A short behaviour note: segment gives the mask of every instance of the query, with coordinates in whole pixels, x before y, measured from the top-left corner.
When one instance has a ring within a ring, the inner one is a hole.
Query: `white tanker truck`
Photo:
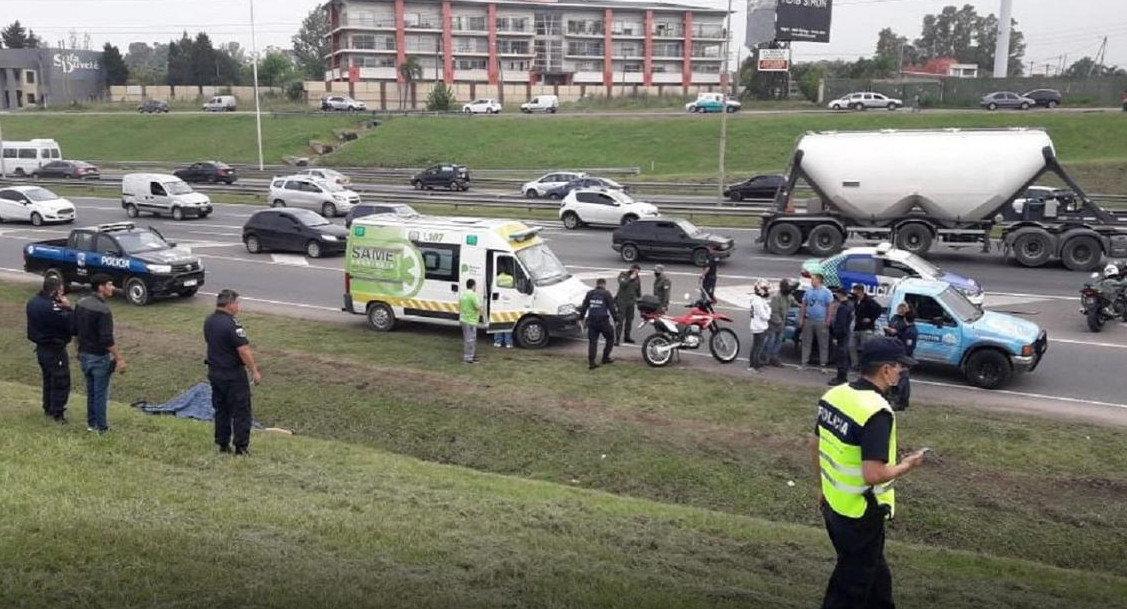
[[[980,244],[989,252],[993,228],[1000,227],[1003,252],[1025,266],[1038,267],[1058,257],[1069,270],[1091,270],[1099,265],[1103,257],[1127,257],[1127,225],[1087,197],[1058,163],[1049,134],[1039,129],[947,130],[809,133],[800,138],[794,153],[787,183],[776,196],[776,211],[763,218],[760,239],[770,253],[792,255],[804,245],[815,256],[829,256],[841,249],[846,238],[893,242],[900,248],[924,255],[936,241],[952,244]],[[1054,199],[1014,202],[1045,173],[1057,174],[1076,194],[1065,202]],[[796,209],[795,187],[801,179],[814,191],[816,198],[806,200],[805,209]]]

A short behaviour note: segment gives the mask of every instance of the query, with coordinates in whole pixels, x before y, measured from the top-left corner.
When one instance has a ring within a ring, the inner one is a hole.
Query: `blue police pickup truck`
[[[104,273],[112,277],[115,286],[123,290],[126,300],[132,304],[140,306],[150,303],[155,297],[166,296],[192,297],[204,283],[204,269],[199,259],[166,240],[155,228],[137,228],[133,223],[124,222],[74,229],[67,238],[28,243],[24,248],[24,269],[28,272],[57,277],[66,285],[73,283],[88,283],[95,274]]]

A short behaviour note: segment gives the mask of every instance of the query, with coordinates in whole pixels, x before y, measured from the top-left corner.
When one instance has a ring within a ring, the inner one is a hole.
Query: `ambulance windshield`
[[[539,244],[516,252],[517,257],[531,277],[535,285],[540,286],[552,285],[564,281],[570,277],[564,266],[552,251],[544,244]]]

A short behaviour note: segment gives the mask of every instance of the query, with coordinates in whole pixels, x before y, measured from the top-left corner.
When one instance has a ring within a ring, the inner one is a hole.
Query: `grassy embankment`
[[[422,597],[432,604],[459,597],[484,606],[509,597],[518,605],[609,606],[813,605],[828,572],[830,552],[811,505],[812,479],[806,446],[815,391],[675,369],[657,370],[626,362],[588,374],[580,359],[554,352],[495,351],[484,345],[482,364],[471,368],[458,363],[459,343],[454,331],[404,331],[375,336],[354,323],[334,324],[244,315],[268,381],[256,391],[257,419],[324,441],[264,437],[258,457],[243,466],[212,458],[205,427],[113,414],[116,432],[99,445],[82,432],[49,430],[36,414],[14,414],[2,425],[35,435],[5,435],[6,502],[8,548],[5,589],[30,593],[49,569],[61,569],[74,586],[81,577],[107,577],[106,589],[129,591],[120,583],[155,568],[151,582],[190,564],[212,599],[246,572],[270,594],[299,589],[333,598]],[[901,518],[893,525],[891,554],[903,603],[922,606],[1101,607],[1127,604],[1127,459],[1120,430],[921,404],[900,419],[902,448],[932,446],[940,458],[899,485]],[[164,302],[141,310],[115,302],[120,344],[132,363],[131,372],[115,379],[114,399],[162,401],[202,379],[200,326],[206,307]],[[0,360],[0,381],[34,383],[37,372],[31,356]],[[0,318],[18,320],[31,287],[2,284]],[[497,478],[379,454],[369,449],[516,478]],[[45,523],[57,552],[43,552],[42,536],[26,534],[32,520]],[[0,350],[27,353],[21,333],[4,332]],[[209,580],[214,556],[233,561],[237,570]],[[221,542],[223,532],[233,533],[252,549],[241,553]],[[181,575],[167,593],[189,585]],[[620,495],[578,492],[567,485]]]

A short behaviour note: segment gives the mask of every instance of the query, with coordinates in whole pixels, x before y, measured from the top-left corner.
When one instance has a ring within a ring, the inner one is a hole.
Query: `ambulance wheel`
[[[367,311],[367,319],[369,327],[375,331],[384,332],[391,331],[395,324],[395,315],[392,309],[386,304],[377,302],[369,305]]]
[[[138,306],[144,306],[151,302],[152,297],[145,281],[137,277],[131,277],[124,283],[124,289],[126,300],[131,304]]]
[[[549,334],[547,326],[544,321],[536,317],[526,317],[519,322],[515,329],[515,335],[517,342],[522,348],[531,349],[538,349],[547,346],[549,339]]]

